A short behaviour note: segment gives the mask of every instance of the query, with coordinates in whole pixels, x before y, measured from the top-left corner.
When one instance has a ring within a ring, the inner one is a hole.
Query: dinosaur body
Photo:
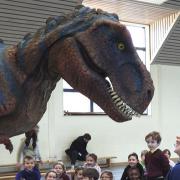
[[[95,102],[114,120],[118,122],[123,122],[132,119],[132,116],[142,114],[147,107],[153,96],[154,89],[152,81],[149,73],[139,58],[133,46],[130,35],[125,26],[119,23],[117,15],[85,7],[78,8],[71,14],[61,17],[49,18],[45,26],[41,28],[33,35],[27,34],[21,42],[17,46],[3,47],[0,50],[0,143],[5,144],[7,149],[12,150],[12,146],[8,138],[23,133],[29,130],[37,124],[46,110],[47,103],[53,90],[60,78],[64,79],[74,88]]]

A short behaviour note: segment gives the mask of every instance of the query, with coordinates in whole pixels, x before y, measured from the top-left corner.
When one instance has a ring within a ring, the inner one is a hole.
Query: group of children
[[[109,180],[113,179],[113,177],[112,172],[106,171],[102,173],[101,173],[101,169],[99,165],[97,163],[97,157],[94,153],[91,154],[89,154],[86,156],[86,160],[83,166],[78,168],[73,171],[74,170],[70,170],[68,174],[67,173],[64,165],[62,162],[58,162],[53,165],[52,170],[48,171],[44,177],[41,177],[41,174],[38,168],[35,164],[35,162],[32,156],[25,156],[24,159],[23,166],[24,164],[24,169],[17,173],[16,178],[16,180],[63,180],[68,180],[72,179],[77,180],[95,180],[100,178],[101,179],[107,179],[108,176],[109,178],[108,177]]]
[[[139,161],[138,156],[136,153],[131,153],[128,157],[128,164],[124,170],[123,174],[122,175],[121,180],[173,180],[179,180],[180,178],[180,171],[179,172],[177,176],[177,171],[173,173],[175,169],[180,169],[180,167],[178,168],[172,160],[170,160],[171,152],[167,149],[166,149],[162,151],[157,147],[160,145],[161,141],[161,137],[159,133],[159,132],[154,131],[150,133],[145,137],[145,140],[149,149],[150,150],[143,150],[141,153],[141,162]],[[176,143],[175,153],[180,154],[180,147],[178,147],[178,140]],[[174,179],[175,175],[176,173],[176,179],[175,177]]]
[[[177,167],[175,165],[170,159],[170,152],[167,148],[162,152],[158,147],[161,142],[161,137],[159,132],[154,131],[145,136],[145,140],[149,149],[142,151],[141,156],[141,162],[140,162],[136,153],[129,154],[128,159],[128,164],[125,168],[121,178],[121,180],[165,180],[166,176],[170,180],[179,180],[170,177],[176,175],[175,169],[180,170],[180,165]],[[111,171],[105,171],[101,173],[101,169],[97,162],[97,157],[94,153],[86,155],[86,160],[83,166],[75,169],[72,174],[72,170],[67,174],[64,164],[61,162],[54,164],[52,170],[47,173],[44,178],[46,180],[93,180],[103,179],[106,180],[113,180],[113,175]],[[24,159],[24,170],[20,171],[16,176],[16,180],[23,180],[21,179],[30,180],[42,180],[41,175],[38,169],[35,165],[33,158],[27,155]],[[179,150],[175,151],[177,154],[180,153],[180,147]],[[180,142],[180,137],[176,148],[176,150]],[[176,177],[180,178],[180,174]],[[175,166],[176,168],[172,168]]]

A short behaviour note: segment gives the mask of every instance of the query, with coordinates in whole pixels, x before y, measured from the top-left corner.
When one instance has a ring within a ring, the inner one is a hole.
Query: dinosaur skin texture
[[[38,30],[34,35],[28,34],[15,46],[6,47],[1,44],[0,55],[0,144],[4,144],[10,152],[14,149],[9,138],[13,136],[21,134],[33,128],[40,120],[46,110],[47,103],[54,88],[61,77],[68,82],[72,87],[86,96],[98,104],[105,112],[109,116],[114,120],[118,122],[123,122],[132,119],[133,115],[138,116],[143,113],[149,104],[154,94],[154,88],[152,80],[149,73],[137,54],[132,42],[130,34],[124,25],[120,24],[117,15],[108,13],[101,10],[97,10],[86,7],[77,7],[73,13],[58,17],[50,18],[46,21],[46,25]]]

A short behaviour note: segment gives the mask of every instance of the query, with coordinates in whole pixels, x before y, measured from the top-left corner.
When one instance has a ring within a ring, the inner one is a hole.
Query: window
[[[64,114],[67,115],[100,115],[105,114],[103,110],[96,104],[80,93],[74,90],[67,82],[63,81],[63,102]],[[143,62],[147,67],[147,69],[149,69],[149,65],[147,47],[148,42],[147,41],[147,36],[148,26],[143,26],[131,24],[126,24],[126,25],[131,34],[133,42],[139,56]],[[148,114],[148,108],[144,113],[144,114]],[[77,107],[77,103],[78,101],[78,105]]]

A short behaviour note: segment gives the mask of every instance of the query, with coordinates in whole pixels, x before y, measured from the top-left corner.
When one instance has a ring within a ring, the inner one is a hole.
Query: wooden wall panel
[[[1,0],[0,3],[0,38],[4,40],[5,44],[9,45],[14,44],[15,44],[20,40],[24,37],[23,36],[29,32],[35,32],[40,26],[44,25],[47,18],[51,16],[57,16],[62,14],[63,13],[67,13],[72,12],[75,6],[81,3],[80,1],[74,0],[50,0],[52,1],[46,0],[27,0],[29,1],[21,0]]]
[[[175,17],[174,21],[170,27],[170,29],[168,32],[166,37],[164,38],[163,43],[162,42],[158,48],[157,46],[157,53],[154,53],[153,63],[156,64],[161,64],[172,65],[176,65],[174,66],[180,65],[180,15],[179,13],[177,17]],[[162,34],[158,33],[160,37],[160,35]],[[173,21],[172,19],[169,21]]]
[[[175,14],[170,15],[158,20],[151,24],[150,25],[150,33],[151,55],[152,59],[154,57],[162,44],[164,40],[168,34],[170,30],[171,29],[174,22],[178,15],[178,13],[173,13]]]

